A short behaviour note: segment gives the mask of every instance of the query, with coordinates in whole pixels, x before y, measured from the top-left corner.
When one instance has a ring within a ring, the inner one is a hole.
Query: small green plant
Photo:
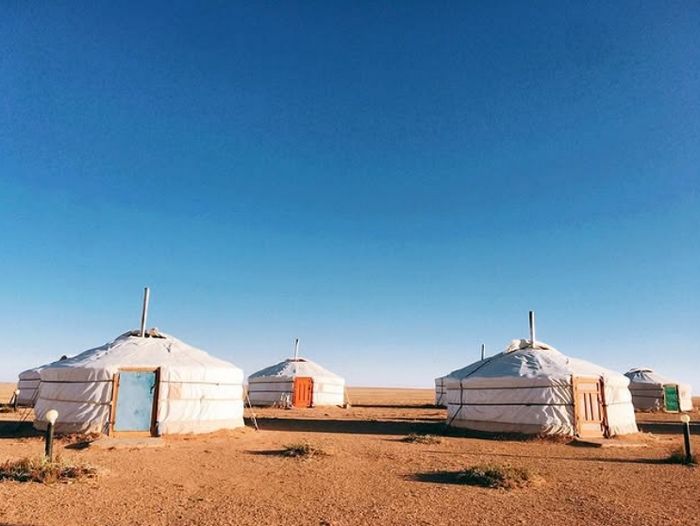
[[[26,457],[18,460],[10,460],[6,461],[0,465],[0,481],[8,480],[12,480],[20,482],[36,482],[49,484],[61,481],[79,480],[85,478],[91,478],[96,476],[96,469],[90,466],[80,464],[74,465],[65,463],[61,458],[56,458],[53,462],[43,457],[32,458]]]
[[[697,455],[691,454],[690,458],[687,458],[684,449],[680,448],[672,451],[667,458],[666,461],[671,464],[681,464],[685,465],[694,466],[698,464],[698,460]]]
[[[314,446],[307,442],[302,442],[285,445],[282,454],[287,457],[302,458],[310,458],[316,456],[322,456],[326,454],[321,448]]]
[[[457,474],[456,478],[457,482],[468,485],[473,485],[490,488],[494,488],[511,489],[524,487],[530,485],[538,478],[529,469],[509,466],[485,465],[470,467]]]
[[[402,441],[408,443],[431,444],[439,444],[443,440],[439,437],[433,435],[412,433],[402,439]]]

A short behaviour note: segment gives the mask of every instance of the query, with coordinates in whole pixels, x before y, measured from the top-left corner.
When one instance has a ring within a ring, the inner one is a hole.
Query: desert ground
[[[164,439],[162,447],[136,448],[82,447],[75,437],[59,440],[57,447],[64,460],[92,464],[97,470],[96,478],[77,482],[46,485],[36,483],[0,482],[0,525],[374,525],[378,524],[541,525],[697,525],[700,515],[700,469],[664,463],[669,451],[682,443],[676,426],[666,425],[660,433],[645,433],[617,441],[621,447],[594,448],[541,439],[523,440],[442,436],[437,444],[406,443],[401,440],[410,433],[442,433],[445,411],[432,407],[433,390],[350,388],[351,409],[319,408],[301,410],[255,409],[259,431],[249,426],[237,431]],[[539,477],[531,487],[510,490],[492,489],[455,484],[452,473],[480,463],[525,467]],[[43,441],[16,413],[1,413],[0,418],[0,461],[41,454]],[[279,455],[285,445],[307,441],[326,453],[309,459],[289,458]],[[678,415],[639,415],[639,421],[678,420]],[[14,385],[1,385],[0,401],[7,402]],[[693,435],[693,446],[700,452],[700,437]],[[693,422],[700,422],[697,410],[692,414]]]

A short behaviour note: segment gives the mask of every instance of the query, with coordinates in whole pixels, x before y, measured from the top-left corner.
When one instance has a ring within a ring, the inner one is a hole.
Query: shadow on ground
[[[372,408],[395,409],[434,409],[438,410],[443,409],[432,404],[408,404],[404,405],[394,404],[351,404],[351,408]]]
[[[683,435],[682,424],[674,422],[637,422],[637,425],[640,431],[658,434],[673,434],[681,436]],[[694,423],[690,423],[690,433],[696,435],[700,435],[700,424]]]
[[[75,443],[70,443],[64,446],[66,449],[79,450],[87,449],[92,444],[93,440],[82,440],[84,441],[73,442]]]
[[[248,451],[249,454],[257,456],[263,456],[284,457],[286,456],[284,449],[276,449],[274,450],[256,450]]]
[[[0,439],[7,438],[14,438],[35,437],[42,436],[41,433],[33,428],[33,423],[28,421],[21,422],[19,421],[0,421]],[[2,526],[1,522],[0,526]]]
[[[406,478],[409,480],[420,482],[442,484],[454,484],[464,486],[463,471],[436,471],[434,472],[423,472],[410,475]]]
[[[444,428],[444,422],[422,422],[358,420],[312,419],[299,419],[277,418],[257,417],[257,423],[260,430],[299,432],[334,433],[368,434],[385,435],[405,435],[413,433],[426,434],[439,434]],[[247,421],[248,426],[252,424]]]
[[[558,456],[546,455],[537,455],[523,454],[523,455],[503,453],[491,453],[484,453],[484,457],[494,457],[510,459],[545,460],[556,460],[561,461],[606,463],[631,464],[664,465],[674,465],[666,458],[625,458],[603,457]],[[431,451],[431,453],[443,453],[439,451]]]

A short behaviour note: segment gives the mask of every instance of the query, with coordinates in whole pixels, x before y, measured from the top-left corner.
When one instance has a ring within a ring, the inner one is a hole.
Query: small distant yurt
[[[33,407],[38,391],[40,380],[40,376],[39,372],[41,367],[24,370],[19,374],[17,388],[19,389],[19,393],[17,397],[17,402],[19,406],[28,407]]]
[[[637,432],[628,378],[623,375],[583,360],[569,357],[548,345],[534,339],[534,315],[531,320],[531,340],[515,340],[502,352],[470,365],[453,374],[447,381],[448,425],[485,432],[559,435],[587,437],[613,436]]]
[[[447,374],[447,375],[435,378],[435,406],[440,407],[447,407],[447,390],[446,383],[448,378],[452,377],[453,373],[454,374],[460,371],[457,369]],[[485,346],[483,343],[481,346],[481,360],[483,360],[485,356]]]
[[[35,428],[45,428],[45,413],[54,408],[59,414],[55,428],[58,433],[90,432],[110,434],[131,433],[157,436],[170,434],[203,433],[243,426],[243,371],[230,363],[214,357],[171,336],[153,329],[149,331],[131,331],[102,346],[88,350],[71,358],[48,365],[40,370],[40,386],[35,405]]]
[[[345,392],[345,379],[310,360],[298,356],[298,344],[298,338],[295,342],[295,356],[254,373],[248,377],[248,396],[252,405],[267,406],[300,407],[325,406],[341,406],[346,403]]]
[[[440,407],[446,407],[446,393],[447,395],[446,381],[450,374],[441,377],[435,378],[435,406]]]
[[[19,374],[17,387],[19,391],[18,400],[18,405],[25,407],[33,407],[39,390],[40,378],[40,371],[49,364],[25,370]],[[68,356],[62,356],[59,360],[65,360]]]
[[[636,368],[626,372],[625,376],[629,378],[634,408],[638,411],[663,411],[670,412],[689,411],[693,410],[692,395],[692,389],[690,385],[681,383],[661,375],[649,368]]]

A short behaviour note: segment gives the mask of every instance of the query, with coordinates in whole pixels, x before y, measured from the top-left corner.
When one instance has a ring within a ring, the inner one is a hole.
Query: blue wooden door
[[[147,432],[151,431],[154,399],[156,384],[156,371],[120,371],[116,407],[116,417],[114,423],[114,431],[143,431]]]

